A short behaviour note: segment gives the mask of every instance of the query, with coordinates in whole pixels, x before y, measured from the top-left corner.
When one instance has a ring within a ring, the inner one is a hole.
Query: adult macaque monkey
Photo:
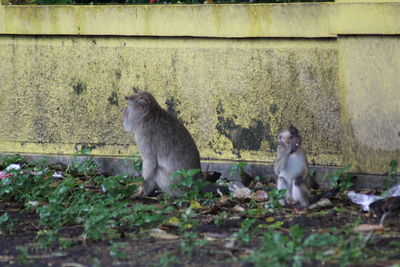
[[[285,202],[290,205],[299,204],[301,208],[307,208],[309,205],[309,191],[310,183],[308,175],[308,166],[305,152],[301,146],[302,139],[298,130],[294,127],[291,126],[279,134],[278,139],[277,158],[275,162],[274,169],[275,173],[278,177],[277,184],[277,189],[285,189],[287,190],[285,198]]]
[[[143,162],[143,171],[144,183],[143,190],[145,195],[151,195],[157,188],[170,195],[181,195],[180,191],[170,189],[170,185],[181,182],[178,176],[175,180],[172,176],[178,169],[201,169],[199,152],[192,137],[186,128],[177,118],[160,107],[153,95],[148,92],[140,92],[134,95],[126,97],[127,105],[123,113],[123,126],[125,131],[133,133],[135,142],[141,155]]]

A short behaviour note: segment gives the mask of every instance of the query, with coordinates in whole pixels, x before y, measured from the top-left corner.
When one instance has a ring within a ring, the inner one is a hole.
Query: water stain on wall
[[[86,89],[86,85],[80,82],[76,83],[78,84],[73,85],[73,89],[76,94],[79,95],[83,93]]]

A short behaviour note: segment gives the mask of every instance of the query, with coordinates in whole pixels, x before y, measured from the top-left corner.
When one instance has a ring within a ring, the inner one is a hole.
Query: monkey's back
[[[140,127],[137,127],[134,134],[136,143],[141,153],[156,159],[158,166],[157,180],[164,183],[166,178],[168,178],[176,171],[180,169],[200,169],[200,156],[196,145],[192,137],[189,132],[181,122],[176,117],[164,110],[161,109],[147,117],[143,118]],[[160,183],[159,187],[164,187]]]

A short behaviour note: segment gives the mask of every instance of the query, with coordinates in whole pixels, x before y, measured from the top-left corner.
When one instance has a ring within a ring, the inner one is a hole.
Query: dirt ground
[[[181,239],[160,239],[152,237],[146,231],[138,235],[131,235],[127,234],[117,242],[124,242],[124,247],[120,250],[125,254],[123,259],[110,255],[111,242],[88,242],[80,241],[73,247],[66,249],[53,248],[49,249],[42,249],[38,247],[35,238],[37,232],[43,228],[38,223],[38,216],[34,213],[25,211],[21,205],[16,203],[1,203],[0,208],[1,215],[7,211],[11,219],[16,219],[16,229],[11,233],[2,233],[0,240],[0,266],[69,266],[73,267],[86,266],[225,266],[253,266],[254,263],[247,261],[246,257],[259,248],[261,243],[261,232],[248,245],[236,244],[232,246],[226,246],[232,236],[240,227],[241,217],[231,213],[223,225],[215,224],[215,214],[199,213],[197,219],[199,223],[194,230],[200,238],[210,241],[207,245],[194,248],[192,255],[182,254],[180,246]],[[265,216],[257,217],[257,224],[266,225],[279,221],[284,223],[276,231],[285,233],[290,226],[298,224],[305,228],[307,233],[326,230],[332,227],[340,228],[353,223],[356,219],[360,219],[362,224],[376,224],[380,220],[369,213],[362,212],[359,207],[344,199],[337,198],[332,200],[334,207],[339,208],[340,213],[331,208],[322,213],[321,209],[311,212],[286,209],[268,220]],[[388,266],[400,264],[400,247],[394,247],[390,241],[400,241],[400,237],[398,220],[395,215],[394,218],[387,218],[384,230],[373,232],[370,240],[365,247],[372,256],[354,265],[363,266]],[[82,226],[69,226],[61,230],[72,239],[79,240],[79,236],[82,231]],[[315,261],[302,265],[317,266],[335,266],[340,264],[332,262]],[[138,199],[134,202],[149,204],[157,203],[156,199]],[[169,227],[165,229],[170,233],[180,235],[175,228]],[[167,264],[167,260],[161,261],[162,254],[174,260]],[[22,253],[18,246],[25,246],[28,250]],[[230,213],[233,207],[221,207]]]

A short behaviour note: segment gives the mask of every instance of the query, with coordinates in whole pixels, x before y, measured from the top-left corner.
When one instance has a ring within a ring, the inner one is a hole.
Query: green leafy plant
[[[222,226],[225,225],[228,218],[228,216],[227,211],[226,213],[225,211],[217,215],[214,220],[215,224],[220,225],[218,226]]]
[[[198,200],[202,198],[201,189],[210,183],[201,179],[197,179],[196,176],[200,173],[201,169],[190,169],[188,170],[180,169],[173,174],[172,179],[180,179],[180,182],[171,185],[170,188],[179,192],[183,194],[181,198],[180,203],[194,200]]]
[[[125,260],[128,258],[127,254],[123,251],[123,247],[124,249],[128,244],[125,242],[114,242],[116,243],[112,243],[112,245],[110,249],[110,256],[116,257],[119,260]]]
[[[96,163],[94,162],[93,158],[90,154],[93,148],[94,147],[83,147],[75,152],[74,153],[73,158],[69,163],[66,172],[69,173],[73,171],[77,172],[77,174],[86,176],[93,175],[95,174],[98,167]],[[77,158],[80,157],[85,157],[85,159],[81,160]]]
[[[395,177],[397,172],[398,166],[398,162],[395,160],[391,160],[390,165],[389,163],[390,169],[388,173],[388,176],[385,177],[384,182],[384,189],[385,191],[383,195],[384,197],[387,193],[387,190],[394,186],[397,181]]]
[[[307,236],[303,228],[298,225],[295,225],[289,228],[288,234],[285,234],[271,230],[264,233],[262,242],[261,249],[253,253],[250,259],[258,266],[301,266],[305,263],[311,264],[315,260],[327,262],[331,261],[335,262],[339,261],[341,266],[344,266],[361,261],[364,257],[361,251],[363,247],[364,236],[357,234],[349,234],[353,226],[347,227],[343,230],[331,229],[332,232],[320,233],[312,233]]]
[[[268,209],[274,209],[278,210],[282,209],[286,192],[286,189],[279,189],[275,188],[268,192],[268,201],[265,205],[265,208]]]
[[[256,219],[253,219],[247,218],[241,222],[241,226],[239,230],[239,231],[234,234],[235,239],[240,241],[242,244],[246,245],[250,243],[251,238],[257,234]]]
[[[173,266],[173,265],[178,263],[179,262],[177,257],[176,256],[172,256],[168,253],[163,253],[160,258],[159,261],[158,267],[166,267]]]
[[[138,156],[134,154],[124,160],[126,161],[124,162],[129,163],[127,162],[132,161],[132,166],[135,172],[140,176],[143,174],[141,174],[142,168],[142,159]]]
[[[23,158],[18,154],[15,154],[11,155],[7,155],[1,159],[0,170],[5,168],[12,164],[22,163],[23,162]]]
[[[7,212],[4,213],[4,214],[0,216],[0,228],[1,232],[5,232],[9,233],[13,231],[15,231],[14,230],[16,226],[16,220],[10,218]]]
[[[349,172],[351,165],[347,166],[333,171],[333,172],[326,174],[322,179],[330,181],[332,189],[336,189],[340,192],[343,192],[350,189],[354,184],[355,175]]]
[[[19,254],[17,258],[18,263],[23,265],[27,265],[32,264],[33,261],[29,259],[28,260],[29,254],[28,247],[24,246],[16,246],[16,250],[20,253]]]
[[[232,177],[236,174],[238,174],[240,177],[244,171],[244,168],[248,165],[246,164],[248,163],[244,162],[233,163],[231,170],[230,168],[229,177],[233,178]]]

